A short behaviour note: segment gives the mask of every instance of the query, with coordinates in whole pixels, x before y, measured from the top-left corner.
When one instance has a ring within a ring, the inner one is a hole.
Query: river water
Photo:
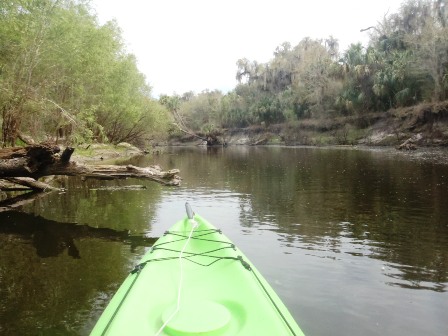
[[[184,203],[188,201],[195,211],[217,226],[242,249],[280,296],[307,335],[448,335],[448,153],[442,150],[428,150],[405,153],[384,149],[263,147],[196,148],[182,147],[169,149],[161,155],[135,158],[130,163],[141,166],[159,163],[164,169],[179,168],[184,182],[180,188],[163,187],[155,183],[135,180],[105,181],[82,181],[77,178],[68,178],[60,182],[68,191],[39,198],[20,212],[0,213],[0,335],[87,335],[109,300],[128,273],[154,241],[176,221],[184,216]],[[111,188],[138,184],[147,189],[121,190]]]

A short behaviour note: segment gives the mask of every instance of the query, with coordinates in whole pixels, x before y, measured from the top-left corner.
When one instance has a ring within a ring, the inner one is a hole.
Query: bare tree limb
[[[42,176],[51,175],[56,175],[79,176],[86,178],[90,178],[106,180],[129,178],[147,179],[169,186],[176,186],[180,184],[180,177],[176,174],[180,173],[178,169],[174,169],[167,171],[162,171],[160,167],[156,166],[151,166],[144,168],[138,167],[131,165],[124,166],[110,165],[83,165],[72,162],[66,165],[54,164],[48,167],[42,172]]]
[[[207,141],[207,139],[196,134],[192,132],[187,130],[188,129],[183,129],[179,124],[175,123],[173,123],[180,131],[184,133],[199,139],[203,141]]]
[[[159,166],[152,166],[143,168],[130,165],[126,166],[112,165],[84,165],[69,161],[74,149],[68,146],[60,156],[60,147],[41,144],[22,148],[19,147],[0,149],[0,179],[23,178],[31,178],[35,180],[45,176],[56,175],[81,176],[85,178],[108,179],[134,178],[151,180],[164,185],[175,186],[180,184],[179,170],[175,169],[167,171],[163,171]],[[15,183],[20,182],[35,189],[39,189],[36,183],[32,184],[30,180],[19,179]],[[46,186],[42,189],[49,189]]]
[[[24,186],[36,191],[44,191],[61,190],[61,189],[53,187],[45,183],[41,182],[38,181],[32,178],[22,177],[11,177],[9,178],[4,178],[4,180],[6,180],[12,183],[19,185]]]
[[[360,32],[362,32],[372,29],[374,29],[378,31],[378,29],[376,27],[372,26],[365,28],[360,30]]]

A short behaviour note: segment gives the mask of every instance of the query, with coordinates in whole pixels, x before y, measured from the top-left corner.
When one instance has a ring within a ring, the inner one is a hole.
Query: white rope
[[[175,316],[179,311],[180,307],[181,295],[181,291],[183,280],[183,264],[182,262],[183,254],[191,238],[194,231],[198,226],[198,224],[194,219],[190,219],[189,223],[193,226],[192,227],[187,240],[184,245],[179,255],[180,274],[179,279],[178,288],[177,301],[177,305],[175,310],[166,321],[158,331],[155,335],[156,336],[162,335],[161,334],[164,329]]]

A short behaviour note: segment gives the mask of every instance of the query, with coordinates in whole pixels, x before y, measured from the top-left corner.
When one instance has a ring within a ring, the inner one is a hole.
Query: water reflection
[[[118,231],[108,228],[97,228],[86,225],[79,225],[75,223],[63,223],[46,219],[42,217],[29,214],[22,212],[10,211],[0,213],[0,235],[7,235],[12,239],[17,239],[29,241],[36,250],[37,255],[41,258],[55,257],[65,252],[71,257],[76,259],[81,258],[82,254],[77,246],[76,241],[82,239],[99,239],[109,241],[121,242],[130,245],[132,251],[141,246],[150,247],[154,242],[158,238],[137,236],[131,236],[128,230]]]
[[[0,296],[5,299],[0,304],[0,333],[7,335],[33,333],[86,335],[116,289],[150,244],[184,214],[184,202],[189,201],[197,212],[222,229],[249,257],[278,292],[302,327],[309,335],[377,335],[381,334],[434,335],[448,334],[446,321],[448,272],[448,165],[444,164],[448,155],[437,154],[432,161],[430,153],[398,153],[394,151],[309,148],[230,147],[226,148],[174,148],[159,156],[136,158],[129,163],[142,166],[159,163],[165,170],[179,168],[184,182],[181,188],[165,188],[153,183],[132,180],[110,181],[82,181],[73,177],[63,181],[67,193],[51,194],[24,208],[30,215],[13,214],[17,221],[28,222],[25,229],[12,225],[13,221],[1,214],[0,223],[8,223],[0,232]],[[114,190],[141,183],[147,188],[140,190]],[[69,252],[68,246],[76,246],[76,252]]]
[[[24,211],[62,222],[70,222],[89,225],[98,228],[109,228],[118,231],[129,230],[130,234],[138,235],[149,231],[149,219],[153,217],[156,210],[155,206],[160,198],[162,187],[154,182],[142,181],[133,179],[108,181],[90,180],[84,181],[80,178],[68,177],[60,183],[68,191],[62,194],[52,193],[46,197],[37,199],[33,204],[25,207]],[[143,188],[132,188],[136,184],[141,185]]]
[[[161,190],[160,186],[154,183],[148,185],[147,189],[116,192],[112,190],[90,190],[103,187],[119,187],[137,183],[134,181],[82,181],[77,178],[68,178],[62,181],[68,192],[62,193],[51,193],[37,199],[31,204],[24,206],[24,212],[4,212],[0,214],[0,335],[88,335],[91,329],[113,294],[132,268],[156,239],[149,235],[151,218],[154,214]]]
[[[252,228],[264,227],[277,233],[280,240],[289,246],[310,251],[324,251],[325,257],[342,258],[340,254],[371,258],[385,262],[388,272],[382,272],[392,279],[387,284],[410,288],[446,291],[448,279],[448,194],[448,166],[439,164],[442,156],[437,154],[435,161],[425,160],[419,161],[414,157],[391,152],[369,151],[304,148],[246,148],[208,149],[175,149],[163,164],[172,164],[181,169],[185,188],[193,188],[196,192],[220,197],[220,190],[226,188],[234,192],[240,209],[239,225]],[[232,198],[228,192],[225,197]]]

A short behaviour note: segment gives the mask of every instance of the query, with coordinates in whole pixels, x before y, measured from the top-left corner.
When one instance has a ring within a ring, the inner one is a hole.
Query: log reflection
[[[67,250],[68,255],[74,258],[81,258],[82,253],[75,244],[75,240],[89,238],[100,239],[108,241],[119,241],[130,245],[132,252],[139,246],[152,246],[157,238],[151,238],[139,236],[131,236],[127,230],[122,231],[118,231],[108,228],[95,228],[88,225],[82,225],[75,223],[63,223],[43,218],[43,217],[15,211],[9,211],[7,212],[0,212],[0,234],[13,235],[30,241],[35,248],[38,256],[42,258],[53,257],[57,256]]]

